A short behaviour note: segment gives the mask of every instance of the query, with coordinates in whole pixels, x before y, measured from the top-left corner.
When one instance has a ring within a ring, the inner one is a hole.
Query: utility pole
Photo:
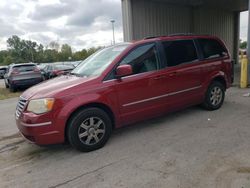
[[[114,26],[115,20],[111,20],[113,33],[113,45],[115,45],[115,30]]]

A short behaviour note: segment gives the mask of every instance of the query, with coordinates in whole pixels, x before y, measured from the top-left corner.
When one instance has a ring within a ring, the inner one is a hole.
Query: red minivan
[[[103,147],[109,138],[113,129],[158,116],[194,105],[202,104],[207,110],[215,110],[220,108],[223,103],[226,89],[230,87],[233,80],[232,61],[229,53],[223,42],[216,37],[210,36],[184,35],[153,37],[131,43],[124,43],[102,49],[85,60],[69,74],[44,82],[29,89],[21,95],[16,110],[16,123],[23,136],[30,141],[39,145],[57,144],[67,141],[74,147],[81,151],[91,151]]]

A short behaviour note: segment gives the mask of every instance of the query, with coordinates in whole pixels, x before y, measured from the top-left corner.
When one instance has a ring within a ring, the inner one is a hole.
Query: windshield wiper
[[[81,75],[76,73],[71,72],[67,74],[72,75],[79,77],[81,77]]]

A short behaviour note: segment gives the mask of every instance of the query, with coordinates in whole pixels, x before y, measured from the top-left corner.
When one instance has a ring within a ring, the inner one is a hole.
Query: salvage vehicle
[[[22,64],[13,64],[9,65],[9,66],[6,73],[4,77],[5,85],[5,87],[10,89],[11,92],[13,92],[17,90],[19,88],[27,88],[31,86],[35,85],[43,81],[43,77],[40,71],[36,65],[37,64],[31,63],[26,63]]]
[[[45,79],[49,79],[54,78],[61,75],[66,74],[72,71],[72,70],[76,67],[71,64],[55,63],[49,63],[51,64],[47,64],[42,71],[42,73],[45,78]]]
[[[152,37],[131,43],[123,43],[108,47],[98,51],[73,70],[69,75],[64,75],[31,88],[22,94],[17,105],[16,114],[16,123],[23,136],[30,141],[39,145],[46,145],[67,142],[80,151],[91,151],[103,147],[111,135],[112,130],[140,121],[159,116],[191,106],[202,104],[207,110],[217,110],[222,106],[227,88],[231,86],[233,80],[232,67],[233,62],[225,45],[221,40],[213,36],[187,35],[171,35],[173,36]]]

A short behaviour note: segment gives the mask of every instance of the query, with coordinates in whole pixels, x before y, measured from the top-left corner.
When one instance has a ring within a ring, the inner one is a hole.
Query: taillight
[[[59,70],[55,70],[52,72],[56,75],[60,75],[64,73],[64,71]]]
[[[36,72],[40,72],[41,71],[37,68],[33,68],[35,69],[32,71]]]
[[[20,73],[19,72],[18,69],[16,69],[14,68],[11,73],[12,75],[16,75]]]

